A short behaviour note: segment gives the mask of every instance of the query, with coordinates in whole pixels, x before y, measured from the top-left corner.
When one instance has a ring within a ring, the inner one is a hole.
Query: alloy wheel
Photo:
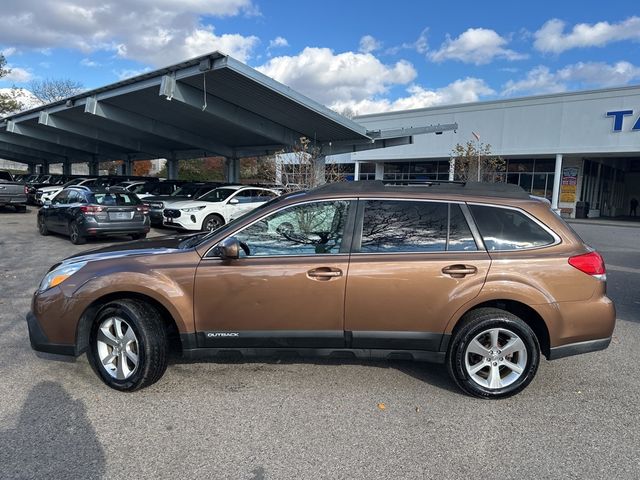
[[[132,376],[136,370],[139,362],[139,343],[136,335],[130,324],[123,319],[115,316],[106,319],[101,322],[98,328],[96,342],[97,340],[97,353],[102,366],[107,373],[112,377],[118,380],[125,380]]]
[[[504,328],[491,328],[480,333],[473,338],[466,347],[464,357],[466,371],[470,378],[480,386],[494,390],[507,387],[517,381],[525,371],[527,363],[527,348],[521,338],[513,332]]]

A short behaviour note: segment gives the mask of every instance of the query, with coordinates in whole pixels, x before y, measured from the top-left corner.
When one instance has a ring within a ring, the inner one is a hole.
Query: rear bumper
[[[50,342],[40,325],[36,317],[33,312],[29,312],[26,317],[28,327],[31,346],[33,350],[46,353],[71,356],[77,356],[75,345],[59,344]]]
[[[548,356],[548,360],[554,360],[570,356],[603,350],[607,348],[611,341],[611,337],[607,338],[578,342],[551,348]]]
[[[118,223],[114,222],[106,223],[84,221],[81,226],[83,236],[98,236],[136,234],[148,233],[150,230],[150,226],[149,221],[123,222]]]

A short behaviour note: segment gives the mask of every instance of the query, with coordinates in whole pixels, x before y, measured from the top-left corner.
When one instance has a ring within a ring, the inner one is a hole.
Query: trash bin
[[[576,207],[575,218],[582,219],[587,218],[589,209],[589,205],[588,202],[587,202],[580,201],[576,203]]]

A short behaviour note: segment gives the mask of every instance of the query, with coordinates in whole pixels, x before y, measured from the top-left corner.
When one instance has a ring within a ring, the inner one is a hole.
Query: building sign
[[[613,126],[613,132],[619,132],[623,130],[624,117],[633,115],[633,110],[621,110],[619,111],[610,111],[606,113],[606,117],[612,117],[614,121]],[[638,117],[634,125],[631,130],[634,131],[640,131],[640,117]]]
[[[560,193],[560,202],[573,203],[576,201],[577,180],[578,174],[578,169],[574,167],[564,167],[563,170]]]

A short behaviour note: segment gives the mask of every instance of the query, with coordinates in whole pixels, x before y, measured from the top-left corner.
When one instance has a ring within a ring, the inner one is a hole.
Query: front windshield
[[[64,187],[65,187],[78,184],[79,183],[85,179],[81,178],[77,178],[72,180],[71,180],[62,185]]]
[[[202,188],[202,185],[186,184],[188,185],[184,185],[170,195],[173,196],[190,197],[194,195],[198,190]]]
[[[235,189],[223,188],[218,188],[207,193],[199,197],[198,196],[198,200],[210,202],[220,202],[225,200],[234,193],[237,191]]]

